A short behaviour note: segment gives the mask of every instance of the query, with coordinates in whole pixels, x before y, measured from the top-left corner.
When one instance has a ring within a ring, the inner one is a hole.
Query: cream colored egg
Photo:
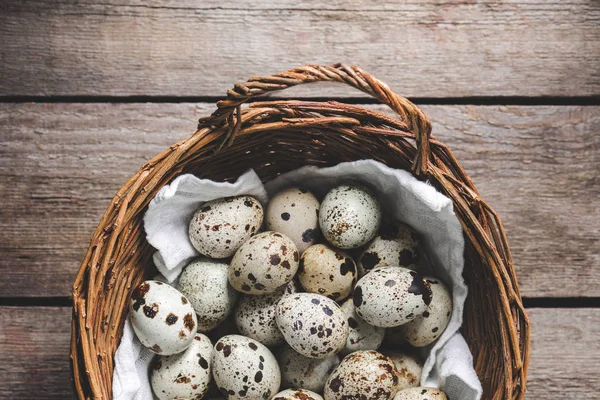
[[[346,298],[350,295],[357,278],[357,272],[355,263],[349,255],[340,250],[321,244],[317,244],[310,247],[302,254],[299,265],[298,274],[299,282],[306,291],[323,295],[328,297],[336,301],[340,301]]]
[[[231,257],[243,243],[259,231],[263,221],[263,209],[261,203],[252,196],[237,196],[222,198],[203,203],[201,207],[195,212],[189,225],[189,239],[194,248],[201,254],[213,258],[224,258]]]
[[[378,201],[370,191],[361,186],[341,185],[329,191],[322,202],[319,214],[319,222],[322,233],[329,243],[341,249],[350,249],[357,248],[367,243],[376,235],[381,223],[381,209]]]
[[[346,315],[349,327],[349,335],[345,346],[341,353],[344,354],[349,354],[356,351],[367,350],[377,350],[381,345],[384,339],[385,329],[380,327],[372,326],[359,317],[355,310],[352,298],[348,299],[340,306]]]
[[[440,390],[435,388],[421,387],[413,387],[401,391],[397,393],[393,400],[447,400],[446,394]]]
[[[301,188],[290,188],[276,194],[271,199],[268,205],[266,213],[266,225],[268,230],[279,232],[291,238],[294,242],[300,254],[301,254],[318,239],[320,232],[318,219],[319,211],[319,200],[310,192]]]
[[[272,400],[323,400],[323,397],[316,393],[303,389],[287,389],[278,393],[274,396]]]
[[[328,377],[340,362],[339,356],[335,355],[322,359],[309,358],[297,352],[288,345],[284,345],[278,357],[278,361],[280,366],[282,379],[281,384],[282,388],[302,388],[319,393],[322,393],[326,381]]]
[[[242,245],[235,254],[231,261],[229,271],[229,283],[237,290],[246,294],[261,295],[272,293],[290,282],[298,270],[299,254],[293,240],[280,233],[268,231],[256,235]]]
[[[388,356],[394,363],[396,367],[398,378],[398,390],[402,390],[407,388],[419,386],[422,373],[423,365],[416,356],[411,355],[398,352],[385,352],[384,354]]]
[[[407,342],[416,347],[423,347],[429,345],[439,338],[446,328],[451,318],[453,302],[451,294],[447,287],[439,279],[432,277],[425,277],[424,280],[431,286],[432,296],[431,301],[426,311],[416,318],[404,325],[400,328]]]

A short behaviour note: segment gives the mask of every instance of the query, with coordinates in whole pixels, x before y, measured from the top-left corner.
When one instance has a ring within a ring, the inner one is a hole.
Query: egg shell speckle
[[[317,244],[308,248],[301,256],[298,271],[298,278],[301,285],[306,291],[323,295],[337,301],[343,300],[350,295],[357,278],[357,273],[356,264],[350,256],[340,250],[335,249],[322,244]]]
[[[407,388],[419,386],[422,373],[423,365],[416,356],[405,354],[398,352],[385,352],[384,354],[386,355],[393,361],[397,371],[398,377],[398,382],[397,389],[402,390]]]
[[[405,224],[399,223],[385,225],[381,228],[379,233],[363,250],[358,258],[358,266],[359,276],[362,277],[377,266],[398,266],[417,271],[420,254],[420,244],[416,233],[412,228]]]
[[[296,388],[300,387],[311,391],[322,393],[327,378],[340,363],[340,359],[337,354],[323,359],[308,358],[297,352],[289,345],[285,345],[281,350],[277,358],[280,366],[282,379],[281,384],[282,388]]]
[[[257,341],[240,335],[230,335],[222,338],[215,344],[213,355],[213,373],[215,381],[221,392],[227,398],[242,398],[250,400],[261,400],[270,399],[279,391],[281,375],[279,367],[275,358],[269,349]]]
[[[324,296],[311,293],[298,293],[283,298],[278,302],[276,318],[277,324],[287,343],[298,352],[309,358],[326,358],[342,350],[347,340],[349,330],[344,313],[334,301]]]
[[[340,306],[346,315],[349,327],[349,335],[345,346],[341,353],[344,354],[349,354],[356,351],[367,350],[377,350],[381,345],[383,341],[385,333],[385,329],[380,327],[376,327],[369,324],[357,315],[352,299],[348,299]]]
[[[176,289],[169,285],[158,281],[145,281],[136,288],[131,295],[129,307],[129,317],[134,331],[142,344],[156,354],[170,355],[182,352],[190,345],[197,331],[197,322],[196,315],[188,299]]]
[[[438,389],[434,388],[418,387],[406,389],[397,393],[393,400],[447,400],[447,397],[445,393]]]
[[[213,346],[209,339],[204,335],[200,334],[196,334],[193,341],[187,349],[181,353],[169,356],[156,356],[152,364],[150,381],[154,394],[161,400],[167,400],[179,398],[201,398],[207,393],[209,385],[212,379],[211,367]]]
[[[297,286],[296,282],[292,280],[286,287],[278,290],[274,293],[262,296],[250,295],[243,295],[238,304],[234,313],[236,325],[241,334],[256,340],[267,346],[275,346],[280,344],[285,340],[277,325],[276,320],[276,307],[278,302],[283,296],[292,294],[298,292]]]
[[[224,258],[231,257],[243,243],[247,241],[250,237],[259,231],[263,221],[263,209],[261,203],[252,196],[237,196],[217,199],[205,203],[195,212],[189,225],[189,238],[194,248],[201,254],[213,258]]]
[[[354,289],[353,298],[357,314],[369,324],[382,327],[391,327],[405,324],[425,312],[431,301],[432,292],[428,283],[416,272],[402,267],[378,267],[360,279]]]
[[[350,249],[359,247],[367,243],[376,235],[381,223],[381,209],[379,203],[371,192],[363,187],[357,186],[342,185],[330,190],[322,201],[319,216],[319,224],[324,237],[333,245],[342,249]]]
[[[389,358],[378,352],[374,351],[358,351],[345,357],[340,364],[329,377],[325,387],[324,395],[325,399],[330,400],[360,399],[365,400],[388,400],[392,398],[396,392],[396,388],[398,380],[397,372],[393,363]]]
[[[298,270],[299,254],[293,241],[284,235],[276,232],[268,231],[256,235],[241,246],[235,254],[230,264],[229,273],[229,283],[237,290],[247,294],[260,295],[272,293],[292,280]]]
[[[426,311],[421,315],[401,327],[401,331],[408,343],[416,347],[423,347],[429,345],[439,338],[446,328],[451,318],[453,302],[451,294],[447,287],[438,279],[434,277],[424,277],[425,281],[430,285],[432,292],[432,300]]]
[[[313,194],[306,190],[301,188],[290,188],[278,193],[270,199],[266,213],[266,226],[268,230],[279,232],[291,238],[294,242],[300,254],[301,254],[310,246],[316,242],[320,235],[320,231],[318,219],[320,205],[318,200]]]
[[[234,309],[238,297],[238,293],[228,284],[228,264],[225,262],[203,258],[192,262],[184,269],[180,277],[178,287],[181,293],[185,295],[192,305],[197,315],[198,327],[198,331],[205,332],[212,330],[227,318]]]
[[[273,400],[323,400],[323,397],[316,393],[303,389],[287,389],[274,396]]]

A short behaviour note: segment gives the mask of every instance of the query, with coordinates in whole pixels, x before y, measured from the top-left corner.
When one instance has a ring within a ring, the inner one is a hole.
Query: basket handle
[[[218,109],[211,115],[200,119],[198,129],[228,123],[224,139],[216,151],[221,149],[225,144],[230,145],[241,126],[241,105],[256,97],[272,92],[281,90],[301,84],[317,82],[333,82],[344,83],[368,94],[390,107],[406,122],[415,136],[417,149],[416,157],[413,161],[413,170],[417,175],[426,174],[430,151],[431,123],[423,112],[415,105],[407,99],[396,94],[384,83],[356,66],[347,66],[339,63],[330,66],[308,65],[272,75],[260,77],[253,77],[244,83],[236,83],[233,89],[228,90],[226,99],[217,102]]]

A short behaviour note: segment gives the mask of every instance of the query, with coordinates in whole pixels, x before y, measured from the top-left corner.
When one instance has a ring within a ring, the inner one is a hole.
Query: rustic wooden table
[[[392,1],[246,0],[226,5],[220,0],[191,1],[91,0],[53,2],[6,0],[0,4],[0,220],[0,399],[72,399],[69,368],[70,288],[91,234],[115,191],[144,162],[170,144],[193,133],[196,119],[213,111],[214,103],[235,81],[304,64],[341,62],[360,65],[391,85],[394,90],[417,101],[434,122],[434,134],[453,149],[483,195],[503,217],[514,254],[520,285],[533,325],[532,350],[527,399],[594,398],[600,390],[600,273],[600,4],[597,0],[547,1]],[[360,93],[322,85],[319,97],[370,104]],[[285,95],[304,97],[310,93],[304,88]]]

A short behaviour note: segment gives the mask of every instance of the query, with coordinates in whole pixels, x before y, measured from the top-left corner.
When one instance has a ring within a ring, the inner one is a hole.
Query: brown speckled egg
[[[260,400],[271,399],[279,390],[281,377],[279,367],[275,358],[269,349],[255,340],[239,335],[230,335],[222,338],[217,342],[214,348],[212,362],[213,375],[218,388],[226,398],[242,398],[250,400]]]
[[[296,388],[301,387],[315,392],[322,393],[326,381],[328,377],[340,362],[339,356],[335,355],[322,359],[308,358],[297,352],[287,344],[281,350],[278,359],[281,371],[282,380],[281,384],[282,388]]]
[[[380,206],[377,200],[369,190],[359,186],[342,185],[330,190],[322,201],[319,216],[319,225],[324,236],[333,246],[343,249],[351,249],[359,247],[370,241],[376,234],[380,226],[382,216]]]
[[[192,244],[197,251],[203,255],[213,258],[224,258],[231,257],[243,243],[247,241],[250,237],[259,231],[263,221],[263,208],[258,200],[250,196],[238,196],[218,199],[204,203],[194,214],[189,226],[189,237]]]
[[[229,273],[229,283],[237,290],[247,294],[260,295],[272,293],[292,280],[298,270],[299,254],[293,241],[283,234],[271,231],[267,231],[256,235],[242,245],[235,254],[230,264]]]
[[[356,313],[352,299],[348,299],[340,306],[346,315],[349,327],[349,335],[345,346],[341,353],[344,354],[349,354],[356,351],[365,350],[377,350],[381,345],[383,341],[385,332],[384,328],[372,326],[359,317]]]
[[[168,284],[157,281],[145,281],[134,290],[131,296],[129,307],[129,317],[134,331],[142,344],[156,354],[165,355],[170,355],[182,352],[191,344],[197,331],[197,323],[196,314],[187,298],[177,290]]]
[[[377,236],[366,246],[358,258],[358,264],[359,276],[362,277],[376,266],[398,266],[407,268],[413,270],[417,270],[420,253],[420,247],[419,240],[414,230],[407,225],[400,223],[384,225]]]
[[[323,295],[337,301],[343,300],[349,296],[356,281],[357,272],[355,263],[349,255],[341,251],[322,244],[317,244],[310,247],[302,254],[299,265],[298,272],[298,278],[301,285],[306,291]]]
[[[236,325],[242,335],[249,337],[258,341],[267,346],[275,346],[280,344],[285,340],[277,325],[275,317],[277,302],[284,296],[298,292],[296,281],[292,280],[285,288],[279,289],[275,292],[271,294],[261,296],[251,295],[243,295],[238,304],[234,313]]]
[[[416,272],[402,267],[378,267],[360,279],[353,292],[353,299],[357,314],[369,324],[382,327],[391,327],[405,324],[425,312],[431,302],[432,292],[429,284]]]
[[[401,330],[407,342],[416,347],[423,347],[432,343],[439,338],[446,328],[451,317],[452,309],[452,296],[448,289],[439,279],[432,277],[424,277],[425,281],[430,285],[432,293],[432,299],[426,311],[416,318],[408,323],[402,326]]]
[[[228,263],[220,261],[203,258],[192,262],[186,266],[181,275],[178,286],[179,290],[186,296],[191,303],[197,315],[198,327],[198,331],[205,332],[212,330],[227,318],[233,310],[239,294],[228,284]]]
[[[324,296],[311,293],[298,293],[293,295],[286,296],[279,301],[276,312],[276,321],[287,343],[299,353],[309,358],[326,358],[341,351],[345,345],[348,334],[348,326],[344,313],[334,301]]]
[[[422,372],[423,365],[416,356],[395,352],[386,352],[385,354],[394,362],[398,375],[398,382],[397,389],[402,390],[407,388],[419,386]]]
[[[183,398],[201,398],[207,393],[209,385],[212,379],[211,371],[212,355],[213,347],[208,337],[201,334],[196,334],[190,346],[183,352],[175,355],[167,356],[156,356],[152,364],[150,381],[154,394],[161,400],[167,400]]]
[[[316,393],[303,389],[287,389],[277,394],[273,398],[273,400],[323,400],[323,397]]]
[[[380,353],[375,351],[358,351],[345,357],[340,364],[329,377],[325,386],[324,397],[328,400],[362,399],[367,400],[387,400],[392,399],[395,393],[398,380],[396,370],[392,360]]]
[[[276,194],[271,198],[266,211],[266,226],[268,230],[279,232],[291,238],[294,242],[298,250],[301,254],[319,238],[319,224],[318,220],[319,210],[319,201],[313,194],[306,190],[301,188],[290,188]]]
[[[436,388],[420,387],[414,387],[412,388],[405,389],[397,393],[393,400],[447,400],[446,394],[440,390]]]

